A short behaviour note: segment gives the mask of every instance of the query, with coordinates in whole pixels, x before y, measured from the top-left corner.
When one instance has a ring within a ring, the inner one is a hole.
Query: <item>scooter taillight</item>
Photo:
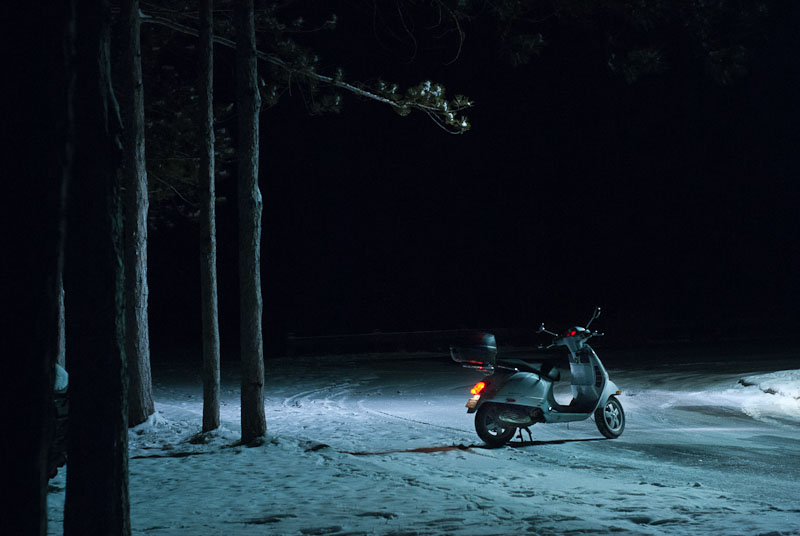
[[[485,382],[481,381],[476,384],[470,391],[471,395],[479,395],[485,390],[486,386]]]

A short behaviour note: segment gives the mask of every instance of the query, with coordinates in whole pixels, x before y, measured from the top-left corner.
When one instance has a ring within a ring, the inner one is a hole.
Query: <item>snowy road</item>
[[[755,358],[730,364],[692,354],[654,368],[617,365],[598,349],[613,379],[625,392],[620,398],[628,417],[625,433],[617,440],[604,440],[591,420],[567,425],[534,425],[534,441],[492,450],[483,448],[463,405],[480,373],[461,368],[441,356],[395,355],[281,359],[267,362],[266,405],[270,442],[261,448],[232,447],[239,436],[239,381],[235,370],[223,372],[222,407],[223,431],[203,444],[188,441],[199,430],[202,407],[200,379],[189,366],[154,370],[156,406],[161,418],[132,432],[130,442],[131,517],[135,533],[152,535],[273,534],[322,535],[368,534],[405,535],[476,534],[800,534],[800,377],[790,372],[776,378],[763,374],[800,368],[800,360]],[[50,534],[60,534],[65,485],[63,471],[50,483]]]

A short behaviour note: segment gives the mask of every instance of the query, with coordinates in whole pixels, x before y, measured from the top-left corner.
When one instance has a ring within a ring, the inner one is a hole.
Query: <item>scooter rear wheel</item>
[[[598,430],[606,437],[610,439],[614,439],[618,437],[623,433],[625,425],[625,415],[621,404],[615,396],[610,396],[604,405],[596,409],[595,414],[595,420]]]
[[[489,447],[500,447],[504,445],[513,437],[516,432],[517,428],[508,424],[499,421],[500,405],[491,403],[485,403],[478,409],[475,419],[475,428],[478,435]]]

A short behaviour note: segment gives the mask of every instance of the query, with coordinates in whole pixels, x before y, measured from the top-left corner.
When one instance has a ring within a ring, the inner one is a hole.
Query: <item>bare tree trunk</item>
[[[257,85],[257,64],[254,21],[254,0],[239,0],[235,7],[236,43],[236,77],[238,120],[238,153],[239,265],[241,331],[240,335],[242,367],[241,410],[242,442],[246,444],[256,443],[266,435],[266,424],[263,393],[264,372],[262,322],[262,296],[260,278],[261,223],[262,199],[258,184],[259,124],[260,96]]]
[[[220,346],[218,320],[217,273],[216,262],[215,179],[215,147],[213,101],[213,0],[200,0],[200,31],[199,40],[200,70],[199,89],[200,119],[204,142],[200,157],[200,178],[202,197],[201,203],[200,226],[202,335],[203,341],[203,433],[220,427],[219,397],[220,381]]]
[[[14,75],[14,83],[6,86],[5,97],[11,105],[4,111],[0,142],[6,155],[0,162],[6,197],[14,206],[3,215],[12,214],[14,231],[7,231],[12,238],[21,231],[25,236],[4,252],[0,261],[4,282],[1,292],[0,324],[9,328],[4,338],[4,354],[15,373],[7,375],[3,401],[14,406],[5,416],[3,486],[6,490],[0,529],[3,534],[45,535],[47,531],[48,449],[53,431],[53,399],[54,369],[58,346],[58,300],[63,252],[63,185],[70,173],[71,149],[69,135],[71,91],[70,74],[74,30],[73,7],[70,2],[51,4],[35,2],[19,5],[12,24],[2,34],[10,44],[3,49],[15,51],[7,57],[5,68]]]
[[[129,373],[128,410],[128,425],[134,426],[144,422],[154,411],[152,392],[148,322],[147,243],[147,216],[149,207],[145,159],[144,108],[141,61],[139,0],[123,0],[120,5],[122,26],[125,32],[121,87],[124,134],[123,147],[123,185],[125,290],[126,352]]]
[[[127,386],[124,344],[124,278],[122,254],[122,209],[120,199],[120,120],[111,85],[110,68],[110,8],[108,0],[77,2],[74,173],[68,191],[68,227],[65,272],[65,286],[70,296],[67,329],[70,359],[68,465],[64,525],[65,536],[108,535],[130,535],[128,485]]]

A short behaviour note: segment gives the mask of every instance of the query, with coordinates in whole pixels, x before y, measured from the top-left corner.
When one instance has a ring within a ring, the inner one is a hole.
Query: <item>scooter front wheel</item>
[[[625,415],[621,404],[615,396],[610,396],[604,405],[596,409],[595,414],[595,420],[598,430],[606,437],[610,439],[614,439],[620,436],[624,430],[625,424]]]
[[[475,428],[478,435],[489,447],[500,447],[504,445],[513,437],[516,432],[516,428],[500,421],[499,416],[501,405],[490,403],[485,403],[478,409],[475,419]]]

